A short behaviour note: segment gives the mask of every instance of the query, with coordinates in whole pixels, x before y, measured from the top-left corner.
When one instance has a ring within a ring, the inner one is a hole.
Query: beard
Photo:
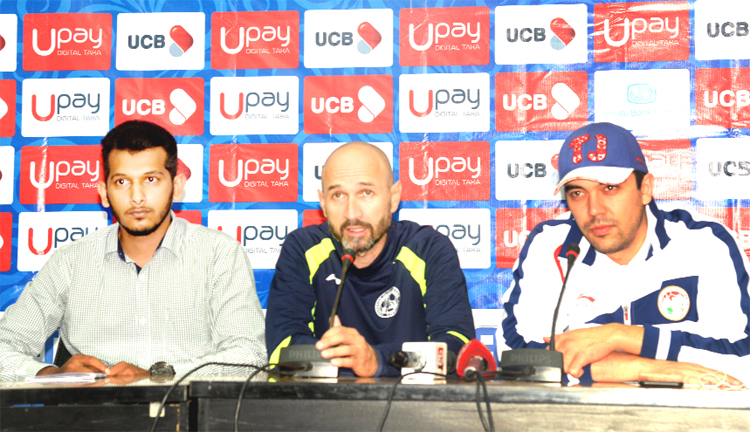
[[[113,215],[120,224],[120,227],[127,233],[132,236],[140,237],[141,236],[147,236],[156,231],[170,214],[170,210],[173,202],[172,196],[170,195],[169,201],[166,207],[163,209],[159,215],[158,222],[151,226],[147,226],[140,229],[129,227],[123,223],[123,219],[118,211],[112,205],[111,210]]]
[[[329,229],[334,238],[340,242],[345,249],[350,249],[357,253],[367,252],[385,236],[389,230],[391,225],[391,221],[390,214],[381,219],[378,223],[376,229],[369,223],[359,220],[347,220],[337,230],[333,225],[329,225]],[[370,234],[354,241],[351,241],[342,235],[345,229],[350,226],[359,226],[368,230]]]
[[[585,224],[582,231],[589,242],[598,252],[605,254],[611,254],[619,252],[629,247],[635,240],[641,222],[645,216],[645,208],[638,212],[635,218],[623,224],[615,220],[611,220],[604,218],[599,218],[593,219]],[[615,228],[612,233],[609,241],[588,234],[592,227],[601,224],[611,224]]]

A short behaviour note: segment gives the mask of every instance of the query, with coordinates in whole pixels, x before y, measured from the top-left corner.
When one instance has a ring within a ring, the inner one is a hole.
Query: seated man
[[[66,372],[101,372],[112,377],[144,378],[150,375],[149,367],[158,363],[162,373],[170,368],[180,375],[208,361],[248,363],[261,366],[266,363],[263,315],[254,285],[254,276],[246,254],[238,243],[226,234],[175,217],[171,210],[173,198],[180,198],[186,180],[183,175],[176,175],[177,147],[175,139],[161,127],[147,122],[131,121],[118,125],[102,139],[104,181],[97,184],[103,205],[111,208],[117,223],[92,233],[57,250],[0,320],[0,379],[15,380],[30,376]],[[73,356],[59,367],[37,362],[32,356],[42,351],[46,340],[59,326],[61,342]],[[222,373],[226,368],[212,366],[202,369],[202,373]]]
[[[560,180],[555,193],[563,187],[570,212],[538,225],[529,235],[513,270],[513,283],[503,299],[506,316],[497,332],[499,348],[545,348],[549,339],[553,312],[558,299],[567,262],[565,257],[568,244],[580,243],[580,256],[570,274],[557,322],[556,348],[563,354],[565,372],[581,380],[612,382],[643,380],[683,382],[693,384],[717,383],[724,377],[713,368],[737,376],[746,374],[750,358],[750,298],[748,294],[748,260],[731,231],[713,219],[685,210],[661,211],[653,201],[654,176],[649,173],[638,142],[630,132],[612,123],[594,123],[573,132],[564,142],[559,157]],[[741,385],[740,381],[728,375],[725,382],[729,385]]]
[[[335,150],[325,163],[322,174],[322,191],[318,191],[321,207],[329,222],[292,231],[285,240],[269,292],[266,341],[272,364],[278,360],[280,349],[291,344],[314,344],[334,367],[349,368],[360,377],[396,375],[401,371],[387,364],[388,354],[400,350],[403,342],[412,341],[446,342],[450,351],[456,352],[476,335],[465,281],[455,249],[447,238],[430,227],[423,227],[409,221],[391,222],[400,202],[401,184],[394,179],[387,156],[375,146],[361,142],[352,142]],[[347,276],[336,321],[333,328],[328,328],[342,267],[341,256],[344,249],[353,249],[357,254]]]

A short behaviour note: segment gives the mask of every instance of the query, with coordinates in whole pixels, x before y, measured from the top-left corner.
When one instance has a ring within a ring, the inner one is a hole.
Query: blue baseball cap
[[[558,164],[560,179],[553,193],[557,194],[564,185],[572,181],[582,179],[594,181],[604,184],[619,184],[625,181],[634,170],[648,173],[646,162],[639,144],[635,137],[627,130],[611,123],[592,123],[573,132],[565,140],[559,154]]]

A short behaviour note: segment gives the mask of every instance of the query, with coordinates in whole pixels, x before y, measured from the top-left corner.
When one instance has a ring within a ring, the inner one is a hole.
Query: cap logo
[[[587,155],[588,160],[592,162],[600,162],[606,158],[607,152],[607,140],[606,136],[599,134],[595,135],[596,141],[596,151],[589,152]],[[577,164],[583,160],[582,150],[583,144],[590,140],[591,135],[587,133],[586,135],[582,135],[570,141],[569,148],[573,148],[572,163]]]

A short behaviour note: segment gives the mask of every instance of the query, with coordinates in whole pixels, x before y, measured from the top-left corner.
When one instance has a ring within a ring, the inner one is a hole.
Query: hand
[[[727,389],[732,388],[744,388],[743,382],[723,372],[692,363],[661,360],[655,360],[650,362],[649,366],[640,372],[639,380],[651,381],[674,382],[683,382],[686,387],[717,388]]]
[[[377,355],[374,350],[359,333],[356,329],[342,326],[339,317],[335,315],[334,320],[334,327],[330,328],[315,345],[317,349],[321,351],[322,358],[331,359],[332,366],[351,368],[357,376],[364,377],[371,377],[377,372],[378,366],[378,360]]]
[[[75,354],[64,364],[60,367],[51,366],[44,368],[37,373],[37,376],[47,375],[61,373],[81,372],[90,373],[102,373],[109,374],[109,369],[105,364],[95,357],[79,354]]]
[[[563,353],[564,371],[577,378],[583,376],[583,367],[601,360],[617,350],[636,355],[640,353],[643,337],[643,328],[639,326],[631,326],[619,324],[607,324],[600,326],[574,330],[556,335],[556,350]],[[550,338],[544,337],[545,342],[549,342]]]
[[[142,379],[147,378],[151,376],[151,372],[131,364],[124,362],[120,362],[110,368],[106,378],[116,378],[120,381],[133,382]]]

